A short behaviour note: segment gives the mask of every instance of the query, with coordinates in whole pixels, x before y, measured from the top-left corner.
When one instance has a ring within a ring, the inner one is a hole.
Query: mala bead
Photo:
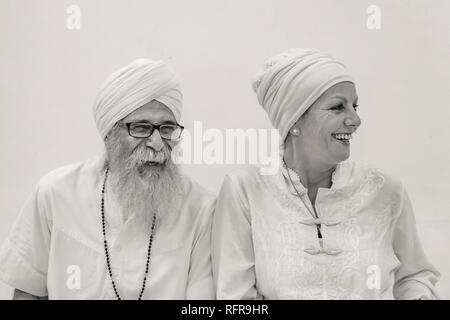
[[[105,196],[104,198],[107,176],[109,171],[108,167],[105,172],[102,190],[101,197],[101,210],[102,226],[102,230],[104,241],[104,246],[107,266],[113,289],[114,292],[118,300],[121,300],[120,296],[117,289],[113,276],[111,267],[109,254],[108,249],[106,231],[105,223],[104,202]],[[156,214],[154,214],[152,220],[152,225],[149,239],[149,243],[147,253],[147,257],[144,277],[141,290],[137,300],[141,300],[143,294],[146,286],[146,281],[149,269],[151,251],[153,236],[156,220]]]

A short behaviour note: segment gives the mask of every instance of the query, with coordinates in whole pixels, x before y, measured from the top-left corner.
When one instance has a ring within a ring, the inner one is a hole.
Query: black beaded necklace
[[[106,258],[106,262],[113,289],[118,300],[121,300],[120,296],[113,278],[108,250],[107,240],[106,235],[104,207],[104,200],[105,188],[107,177],[109,170],[107,166],[105,173],[104,179],[101,196],[101,207],[102,225],[102,229],[104,241],[104,246]],[[154,213],[152,220],[152,224],[148,247],[146,265],[145,269],[145,273],[143,281],[142,288],[139,295],[138,300],[141,300],[145,289],[147,276],[148,275],[150,258],[152,243],[154,233],[156,217]]]

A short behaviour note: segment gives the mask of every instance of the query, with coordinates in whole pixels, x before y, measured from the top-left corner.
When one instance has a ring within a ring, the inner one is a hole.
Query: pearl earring
[[[300,134],[300,130],[298,128],[294,128],[291,130],[291,134],[297,136]]]

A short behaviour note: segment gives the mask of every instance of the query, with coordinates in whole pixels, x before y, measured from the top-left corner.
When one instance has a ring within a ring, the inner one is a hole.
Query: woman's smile
[[[346,146],[348,146],[350,145],[350,141],[352,138],[352,133],[333,133],[331,135],[333,139],[338,141],[340,143]]]

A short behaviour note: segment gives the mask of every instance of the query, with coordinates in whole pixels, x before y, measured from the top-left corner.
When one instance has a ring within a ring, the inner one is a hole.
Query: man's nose
[[[148,137],[146,141],[146,145],[147,147],[151,147],[154,151],[158,152],[162,150],[164,146],[164,143],[159,132],[159,130],[155,129],[150,137]]]
[[[352,106],[351,110],[345,119],[344,124],[347,126],[353,127],[354,128],[354,132],[361,124],[361,120],[359,116]]]

